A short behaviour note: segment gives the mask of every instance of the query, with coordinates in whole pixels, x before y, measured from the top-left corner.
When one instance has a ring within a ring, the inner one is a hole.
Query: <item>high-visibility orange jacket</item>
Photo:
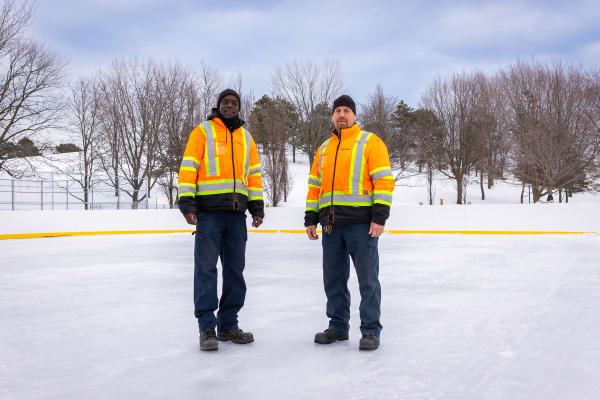
[[[373,133],[362,131],[357,123],[351,127],[332,134],[317,150],[308,181],[308,193],[306,203],[305,226],[316,225],[319,221],[323,226],[327,225],[330,214],[334,223],[365,223],[374,222],[383,226],[389,215],[395,181],[392,174],[387,148],[382,140]]]
[[[240,126],[231,133],[221,119],[213,114],[208,120],[197,127],[190,134],[179,172],[178,190],[179,208],[183,214],[200,211],[233,210],[244,212],[248,209],[253,216],[264,216],[264,207],[260,164],[256,145],[249,132]]]

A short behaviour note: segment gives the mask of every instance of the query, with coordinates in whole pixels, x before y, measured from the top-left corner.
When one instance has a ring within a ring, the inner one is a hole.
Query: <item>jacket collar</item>
[[[225,120],[217,109],[213,108],[211,113],[208,117],[208,120],[212,120],[216,124],[224,128],[229,129],[232,133],[239,128],[245,124],[245,121],[238,117],[235,117],[229,120]]]
[[[341,133],[342,137],[347,137],[358,134],[361,130],[358,124],[354,123],[350,128],[341,129]],[[336,130],[335,130],[331,132],[331,135],[335,137],[340,138],[340,133]]]

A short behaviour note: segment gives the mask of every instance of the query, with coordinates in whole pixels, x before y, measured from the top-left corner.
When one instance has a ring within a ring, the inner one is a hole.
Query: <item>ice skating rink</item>
[[[5,399],[345,399],[544,399],[598,399],[600,395],[600,235],[547,236],[439,235],[384,235],[380,241],[383,328],[379,351],[359,352],[358,284],[353,273],[349,283],[352,295],[351,340],[323,347],[313,343],[314,333],[327,327],[321,269],[321,245],[298,234],[251,233],[248,240],[246,274],[248,289],[246,304],[240,315],[240,327],[254,332],[256,342],[250,345],[220,344],[219,352],[200,352],[192,302],[193,238],[188,234],[138,235],[51,238],[0,241],[0,398]]]

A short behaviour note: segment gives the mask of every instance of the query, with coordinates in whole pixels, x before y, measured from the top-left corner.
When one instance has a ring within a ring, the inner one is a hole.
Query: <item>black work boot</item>
[[[359,346],[359,350],[375,350],[379,347],[380,341],[379,337],[371,334],[363,334],[362,338],[360,339]]]
[[[200,331],[200,349],[204,351],[214,351],[218,350],[218,344],[216,336],[214,329],[205,329]]]
[[[217,337],[218,341],[231,341],[237,344],[245,344],[250,343],[254,341],[253,334],[249,332],[243,332],[243,329],[235,328],[230,331],[224,332],[219,331]]]
[[[333,330],[328,328],[323,332],[319,332],[315,335],[314,342],[318,344],[330,344],[336,341],[341,341],[348,340],[348,335],[346,332],[345,334],[339,333]]]

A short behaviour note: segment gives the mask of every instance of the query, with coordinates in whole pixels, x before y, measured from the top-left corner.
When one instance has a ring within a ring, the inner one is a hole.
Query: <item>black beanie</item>
[[[356,108],[355,103],[351,97],[347,95],[343,95],[334,100],[332,110],[332,114],[337,107],[344,106],[349,107],[353,112],[356,116]]]
[[[220,93],[218,97],[217,104],[216,108],[218,109],[223,98],[228,95],[232,95],[235,96],[240,104],[240,108],[241,106],[241,101],[240,96],[237,92],[232,89],[225,89]]]

